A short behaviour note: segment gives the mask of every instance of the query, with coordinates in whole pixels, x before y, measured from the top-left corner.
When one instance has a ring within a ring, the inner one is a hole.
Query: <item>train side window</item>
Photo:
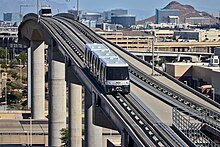
[[[92,59],[92,68],[95,73],[95,60],[96,58],[93,54]]]
[[[87,64],[88,58],[88,50],[86,48],[85,55],[85,61]]]
[[[97,68],[98,70],[98,66],[97,62],[98,58],[96,56],[95,61],[95,71],[97,76],[97,70],[98,72]]]
[[[100,66],[99,63],[100,65],[100,60],[98,58],[97,61],[97,69],[99,72]]]
[[[92,72],[93,70],[93,57],[94,57],[92,53],[91,56],[91,61],[90,59],[91,67]]]
[[[90,52],[88,50],[88,61],[87,59],[88,62],[88,66],[91,66],[89,64],[90,64],[89,60],[90,62]]]
[[[100,71],[100,80],[102,83],[103,79],[103,64],[101,64]]]

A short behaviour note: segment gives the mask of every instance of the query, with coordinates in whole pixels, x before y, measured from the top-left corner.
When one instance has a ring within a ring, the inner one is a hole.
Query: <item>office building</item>
[[[180,39],[186,41],[194,40],[200,42],[216,42],[220,41],[220,31],[215,29],[211,29],[207,30],[189,30],[175,31],[174,34],[174,39],[176,40]]]
[[[129,51],[141,50],[145,50],[150,49],[150,44],[148,43],[152,42],[153,38],[153,36],[152,35],[142,31],[96,31],[96,33],[100,35],[114,43]]]
[[[19,13],[3,13],[3,21],[13,23],[14,24],[15,23],[19,23],[20,22],[20,18]]]
[[[111,21],[111,17],[113,16],[122,15],[127,15],[128,14],[128,10],[122,9],[116,9],[112,10],[103,12],[103,17],[105,21]]]
[[[127,28],[133,26],[131,25],[135,25],[136,20],[136,16],[132,15],[115,15],[117,16],[112,16],[111,19],[111,24],[121,24],[122,26]]]
[[[156,9],[156,22],[157,24],[162,23],[170,23],[168,22],[173,21],[173,17],[175,21],[177,19],[177,15],[179,18],[180,12],[178,9]]]
[[[206,25],[211,24],[211,22],[210,18],[200,17],[190,17],[185,19],[185,23],[188,23],[194,25]]]

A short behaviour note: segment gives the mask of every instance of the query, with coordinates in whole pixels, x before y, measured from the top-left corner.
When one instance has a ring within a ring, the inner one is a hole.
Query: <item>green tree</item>
[[[162,58],[158,61],[158,65],[161,66],[162,66],[163,62],[165,65],[168,61],[164,58]]]
[[[63,147],[67,147],[68,145],[68,129],[64,128],[63,128],[60,130],[61,134],[61,142]]]
[[[13,72],[11,75],[11,77],[15,79],[16,80],[20,79],[19,78],[18,73],[17,72]]]
[[[4,60],[1,65],[1,68],[4,68],[7,72],[8,65],[7,67],[6,60]]]
[[[23,52],[21,52],[17,58],[17,59],[19,63],[19,58],[21,61],[21,62],[23,65],[24,66],[27,61],[27,54],[24,50]]]
[[[0,58],[4,59],[6,56],[6,49],[2,48],[0,48]]]

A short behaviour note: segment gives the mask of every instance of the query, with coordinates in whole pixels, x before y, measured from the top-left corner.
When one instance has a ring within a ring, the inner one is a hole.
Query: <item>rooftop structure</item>
[[[210,20],[211,22],[210,18],[200,17],[190,17],[185,19],[185,23],[187,23],[197,25],[205,25],[210,24]]]
[[[179,16],[180,15],[180,11],[177,9],[156,9],[156,22],[157,24],[162,23],[169,23],[170,21],[169,16],[173,16],[171,17],[175,16]]]

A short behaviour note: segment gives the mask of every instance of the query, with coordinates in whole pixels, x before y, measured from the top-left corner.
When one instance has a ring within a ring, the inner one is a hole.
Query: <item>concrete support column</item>
[[[68,118],[69,116],[68,122],[69,120],[68,127],[68,139],[69,147],[82,147],[82,86],[78,80],[71,71],[70,67],[67,67],[67,72],[68,92]]]
[[[127,130],[122,130],[121,133],[121,147],[138,147],[133,140],[128,134],[126,131]]]
[[[93,113],[92,100],[93,98],[91,94],[86,91],[85,94],[85,144],[86,142],[85,146],[88,147],[102,147],[102,128],[94,125],[93,122]]]
[[[31,41],[31,57],[32,55],[31,62],[31,78],[32,76],[31,93],[32,97],[31,104],[32,118],[35,119],[44,119],[45,117],[45,76],[44,55],[44,42],[42,41]]]
[[[31,97],[32,99],[31,92],[31,82],[32,84],[31,79],[31,62],[32,64],[31,59],[31,48],[28,48],[28,72],[27,70],[28,76],[28,109],[31,109]]]
[[[65,73],[65,69],[64,58],[57,48],[48,49],[49,59],[49,65],[48,72],[49,78],[48,76],[49,92],[49,124],[48,145],[51,146],[61,146],[61,134],[60,130],[63,128],[66,128],[66,90]]]

